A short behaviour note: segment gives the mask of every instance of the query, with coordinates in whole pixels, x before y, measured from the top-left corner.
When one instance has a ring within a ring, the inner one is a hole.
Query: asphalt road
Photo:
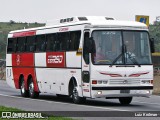
[[[113,116],[126,116],[130,114],[133,115],[137,114],[140,112],[152,113],[153,112],[157,114],[159,114],[160,108],[160,96],[153,95],[149,98],[144,98],[140,97],[134,98],[131,104],[127,106],[121,105],[118,100],[114,99],[87,99],[86,103],[84,104],[79,105],[72,103],[71,99],[66,97],[60,98],[56,97],[56,95],[44,94],[40,94],[40,96],[38,99],[22,98],[20,94],[20,90],[13,89],[8,86],[4,80],[0,80],[0,105],[17,108],[27,111],[44,111],[50,114],[54,113],[55,114],[61,114],[63,113],[64,115],[69,114],[74,117],[74,116],[79,118],[78,119],[92,120],[103,119],[109,119],[116,120],[123,119],[128,120],[128,117],[114,117],[113,119]],[[130,120],[132,119],[136,120],[140,119],[149,120],[151,119],[158,120],[160,117],[132,117],[134,118],[130,118]],[[108,115],[112,117],[104,117]],[[55,112],[57,111],[62,111],[60,112]],[[81,117],[82,113],[84,115]]]

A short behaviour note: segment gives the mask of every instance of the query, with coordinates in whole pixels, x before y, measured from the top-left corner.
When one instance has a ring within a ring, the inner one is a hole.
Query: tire
[[[119,98],[120,103],[123,105],[129,105],[131,103],[132,99],[132,97],[121,97],[123,98]]]
[[[86,98],[84,97],[80,97],[79,95],[76,87],[74,87],[72,93],[72,99],[75,104],[80,104],[85,102],[86,100]]]
[[[28,97],[29,95],[29,94],[28,90],[25,89],[25,85],[24,78],[22,76],[20,84],[20,88],[21,96],[24,97]]]
[[[29,87],[28,85],[29,89],[28,87],[29,91],[29,97],[34,98],[38,98],[39,96],[39,92],[34,91],[34,84],[32,78],[31,78],[29,82]]]

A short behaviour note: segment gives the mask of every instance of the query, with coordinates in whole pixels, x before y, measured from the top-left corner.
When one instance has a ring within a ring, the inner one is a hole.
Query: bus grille
[[[117,79],[113,79],[109,81],[109,84],[112,85],[121,85],[119,84],[124,85],[125,83],[125,85],[129,84],[127,85],[135,85],[140,84],[140,80],[134,80],[136,79],[132,80],[134,79],[126,80],[128,79],[123,79],[119,80],[121,79],[115,80]]]

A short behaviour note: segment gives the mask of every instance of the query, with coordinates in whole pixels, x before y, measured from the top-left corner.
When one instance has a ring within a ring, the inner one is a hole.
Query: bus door
[[[89,53],[87,49],[87,48],[86,44],[87,46],[87,41],[89,38],[89,31],[85,31],[84,34],[83,50],[82,65],[82,89],[83,93],[82,91],[84,97],[91,97],[91,92],[90,77],[90,73],[91,75],[90,70],[90,66],[89,61],[90,63],[89,58]]]

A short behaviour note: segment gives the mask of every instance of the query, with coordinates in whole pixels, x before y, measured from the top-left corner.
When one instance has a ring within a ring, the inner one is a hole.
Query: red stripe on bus
[[[101,72],[100,73],[100,74],[112,76],[110,77],[122,77],[122,75],[118,74],[111,73]]]
[[[21,32],[13,33],[13,37],[18,37],[31,36],[36,35],[36,31],[24,31],[26,32]]]
[[[150,72],[145,72],[141,73],[137,73],[129,75],[129,77],[138,77],[142,75],[148,74]]]
[[[22,53],[14,53],[16,54],[12,54],[12,66],[23,66],[30,67],[34,67],[34,54],[32,53],[24,53],[26,54]]]
[[[23,75],[26,87],[25,85],[26,89],[28,90],[28,86],[27,88],[28,85],[28,81],[27,83],[28,80],[28,77],[31,76],[34,84],[34,90],[37,92],[39,92],[39,90],[36,78],[35,69],[34,68],[20,67],[13,67],[13,76],[16,89],[20,89],[20,83],[19,85],[20,80],[19,82],[20,78],[20,75]]]
[[[26,85],[26,89],[28,89],[28,83],[27,81],[29,76],[32,76],[33,81],[34,85],[35,91],[39,92],[39,91],[37,83],[35,71],[34,64],[34,54],[32,53],[14,53],[16,54],[12,54],[12,59],[13,73],[13,77],[15,85],[16,88],[19,89],[20,89],[19,82],[21,74],[24,78],[25,83]]]

